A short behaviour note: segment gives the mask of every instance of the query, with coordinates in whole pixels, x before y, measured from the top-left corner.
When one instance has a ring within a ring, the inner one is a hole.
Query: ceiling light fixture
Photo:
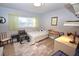
[[[34,3],[33,5],[37,7],[41,6],[41,3]]]

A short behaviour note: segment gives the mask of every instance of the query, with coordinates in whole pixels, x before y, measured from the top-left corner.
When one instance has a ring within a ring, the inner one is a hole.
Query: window
[[[57,25],[58,17],[52,17],[51,20],[51,24],[52,26],[56,26]]]
[[[19,17],[19,26],[20,28],[25,27],[35,27],[36,25],[36,19],[33,17],[29,18],[23,17]]]

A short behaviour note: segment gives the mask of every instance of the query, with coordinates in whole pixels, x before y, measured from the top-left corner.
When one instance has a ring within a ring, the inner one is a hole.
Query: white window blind
[[[25,17],[19,17],[18,20],[19,18],[19,23],[18,23],[20,28],[25,27],[35,27],[36,25],[36,19],[33,17],[27,17],[29,18]]]

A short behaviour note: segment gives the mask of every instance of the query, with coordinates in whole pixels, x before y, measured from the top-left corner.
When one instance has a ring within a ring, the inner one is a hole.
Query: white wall
[[[39,15],[33,13],[21,11],[13,9],[8,8],[0,7],[0,16],[4,16],[6,18],[7,22],[4,24],[0,24],[0,32],[9,31],[8,28],[8,14],[12,13],[16,13],[20,16],[30,17],[34,17]]]
[[[68,32],[69,31],[75,31],[79,29],[79,27],[69,27],[63,26],[64,21],[71,20],[75,20],[79,19],[79,18],[77,18],[72,14],[74,13],[72,13],[65,8],[64,8],[54,11],[48,13],[42,14],[38,15],[40,14],[36,14],[28,12],[21,11],[8,8],[6,8],[0,7],[0,16],[4,16],[7,20],[7,22],[4,24],[0,24],[0,32],[8,31],[8,15],[10,13],[17,13],[21,16],[31,17],[36,16],[41,17],[39,18],[40,20],[39,21],[41,25],[41,26],[45,26],[43,27],[48,30],[49,29],[54,29],[60,31]],[[51,17],[55,17],[56,15],[58,18],[58,25],[56,26],[51,26]]]
[[[74,13],[72,13],[68,10],[65,8],[63,8],[61,9],[47,13],[44,14],[40,16],[41,18],[41,27],[42,25],[45,29],[49,30],[47,29],[53,29],[59,31],[65,32],[72,31],[78,31],[79,29],[79,27],[71,27],[63,26],[64,21],[71,20],[79,20],[79,18],[76,17],[72,14]],[[58,17],[58,21],[57,26],[51,26],[51,17],[55,17],[56,15]]]

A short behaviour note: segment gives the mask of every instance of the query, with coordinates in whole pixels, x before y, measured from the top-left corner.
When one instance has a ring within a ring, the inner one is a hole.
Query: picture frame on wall
[[[58,21],[58,17],[51,17],[51,24],[52,26],[56,26]]]

